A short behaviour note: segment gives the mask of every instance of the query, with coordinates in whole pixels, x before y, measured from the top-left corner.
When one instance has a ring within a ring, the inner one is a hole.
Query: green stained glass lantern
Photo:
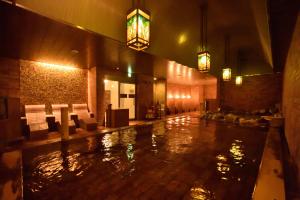
[[[134,8],[136,9],[131,10],[127,16],[127,46],[133,49],[140,51],[145,49],[149,47],[150,31],[150,14],[138,8]]]
[[[204,51],[206,52],[202,52],[198,53],[198,70],[201,72],[209,72],[210,68],[210,55],[208,51]]]

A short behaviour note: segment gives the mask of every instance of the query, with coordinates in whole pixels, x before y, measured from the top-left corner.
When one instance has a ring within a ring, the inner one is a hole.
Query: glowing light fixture
[[[236,85],[242,85],[243,77],[241,76],[236,76],[236,77],[235,81]]]
[[[191,95],[188,95],[187,98],[190,99],[191,99]]]
[[[149,47],[150,37],[150,13],[146,11],[139,8],[141,6],[135,6],[133,5],[134,8],[129,11],[127,17],[127,46],[138,51],[144,50],[145,49]]]
[[[198,70],[201,72],[209,72],[210,68],[210,55],[208,51],[204,51],[206,52],[202,52],[198,53]]]
[[[238,86],[242,85],[243,79],[243,77],[241,75],[241,65],[242,61],[241,57],[244,56],[241,54],[243,54],[242,50],[238,50],[237,55],[237,74],[235,78],[235,84]]]
[[[187,97],[184,95],[182,95],[181,98],[184,99]]]
[[[130,65],[128,68],[128,74],[127,74],[130,79],[132,76],[132,69]]]
[[[108,81],[107,79],[104,79],[104,82],[105,84],[109,82]]]
[[[75,70],[78,69],[74,66],[68,65],[61,65],[48,63],[40,62],[36,62],[37,64],[43,67],[45,67],[55,69],[69,71]]]
[[[224,68],[223,71],[223,80],[226,81],[230,81],[231,79],[231,68]]]
[[[176,94],[175,99],[180,99],[180,97],[181,96],[177,95]]]
[[[201,40],[201,50],[198,54],[197,58],[198,62],[198,70],[201,72],[206,73],[204,72],[209,72],[210,68],[210,55],[208,51],[206,50],[207,48],[207,5],[202,5],[201,8],[201,29],[200,34],[201,32],[200,42]]]
[[[173,99],[174,98],[172,94],[169,94],[168,97],[169,99]]]

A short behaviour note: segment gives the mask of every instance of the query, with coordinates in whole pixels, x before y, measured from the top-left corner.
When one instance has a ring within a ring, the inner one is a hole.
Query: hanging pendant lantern
[[[201,29],[200,34],[201,32],[201,39],[200,37],[201,43],[201,52],[199,52],[197,57],[198,61],[198,70],[201,72],[206,73],[204,72],[209,72],[210,68],[210,55],[208,51],[206,50],[207,48],[207,5],[202,5],[201,8]]]
[[[202,52],[198,53],[198,68],[200,72],[209,72],[210,68],[210,55],[208,51],[204,51],[206,52]]]
[[[223,81],[230,81],[231,79],[231,68],[224,68],[223,71]]]
[[[238,50],[237,55],[237,74],[235,78],[235,83],[237,86],[241,86],[243,82],[243,75],[242,77],[241,72],[242,58],[241,60],[242,55],[242,51],[240,50]]]
[[[225,60],[225,64],[226,68],[223,68],[222,73],[223,82],[224,81],[230,81],[231,79],[231,69],[229,66],[228,68],[230,56],[230,40],[229,36],[225,36],[225,46],[224,50]]]
[[[136,6],[128,12],[127,19],[127,46],[138,51],[144,50],[145,49],[149,47],[150,37],[150,13]]]
[[[235,81],[236,85],[240,86],[238,85],[242,85],[243,77],[241,76],[236,76],[236,77]]]

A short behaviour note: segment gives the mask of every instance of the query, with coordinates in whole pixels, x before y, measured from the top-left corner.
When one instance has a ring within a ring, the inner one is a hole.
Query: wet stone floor
[[[196,117],[187,115],[151,125],[139,127],[88,138],[73,141],[66,143],[59,143],[23,150],[24,199],[129,199],[224,199],[237,200],[251,199],[252,193],[257,175],[266,135],[266,131],[261,129],[240,127],[230,124],[203,121]]]

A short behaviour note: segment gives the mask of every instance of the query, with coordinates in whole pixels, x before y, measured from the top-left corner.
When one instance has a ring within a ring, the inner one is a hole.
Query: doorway
[[[106,108],[109,104],[112,104],[112,109],[129,109],[129,119],[135,119],[135,90],[136,92],[135,84],[127,83],[121,83],[118,81],[108,80],[104,80],[105,84],[105,104]]]
[[[135,119],[135,84],[125,83],[120,83],[120,108],[125,109],[129,109],[129,119]]]

